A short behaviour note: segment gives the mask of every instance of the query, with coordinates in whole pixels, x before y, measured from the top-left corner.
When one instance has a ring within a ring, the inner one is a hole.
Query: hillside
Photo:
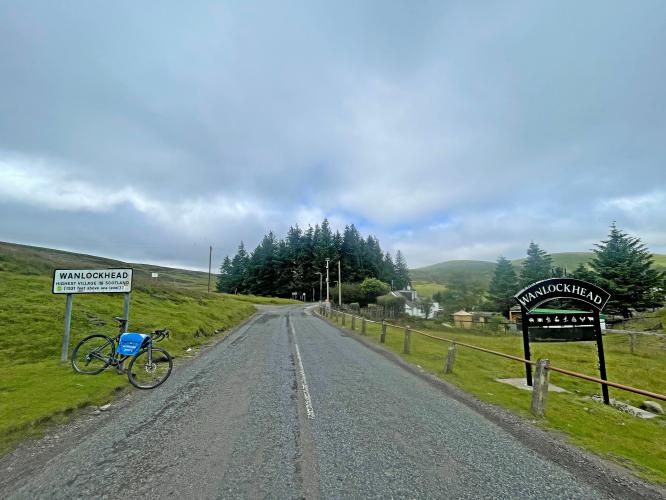
[[[493,274],[495,266],[494,262],[474,260],[452,260],[420,268],[409,270],[412,280],[421,283],[427,283],[446,284],[456,277],[462,275],[471,281],[477,282],[485,286],[489,284]],[[553,261],[553,266],[566,268],[571,273],[579,264],[589,262],[593,256],[593,252],[565,252],[551,254]],[[666,255],[654,254],[654,267],[666,272]],[[511,262],[518,272],[522,259],[516,259]]]
[[[134,268],[134,285],[138,286],[158,283],[175,287],[207,290],[208,277],[207,273],[203,272],[164,267],[155,265],[133,263],[129,263],[107,258],[52,249],[0,242],[0,271],[13,271],[28,275],[49,275],[57,268],[90,268],[129,267]],[[158,279],[151,278],[151,273],[159,273]],[[213,276],[213,285],[216,276]]]
[[[491,262],[472,260],[452,260],[416,269],[410,270],[411,279],[417,281],[445,284],[451,281],[455,276],[462,275],[472,280],[484,283],[488,283],[492,277],[494,270],[495,264]]]

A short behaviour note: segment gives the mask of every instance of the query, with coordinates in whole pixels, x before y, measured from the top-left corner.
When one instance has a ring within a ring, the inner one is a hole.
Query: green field
[[[126,263],[93,257],[8,244],[0,244],[0,358],[3,368],[0,372],[0,454],[7,451],[17,442],[27,437],[40,435],[48,423],[64,420],[78,408],[108,402],[117,391],[130,390],[126,375],[118,375],[111,369],[95,377],[75,374],[70,366],[59,362],[65,309],[65,296],[51,294],[52,271],[53,267],[127,267]],[[231,328],[251,316],[255,311],[254,303],[292,303],[288,300],[206,293],[207,275],[199,272],[134,265],[138,275],[134,282],[130,312],[130,330],[147,331],[164,327],[171,331],[171,337],[161,344],[179,363],[188,348],[195,350],[200,346],[222,336]],[[117,333],[113,316],[122,315],[123,299],[121,294],[97,294],[93,295],[74,295],[70,351],[78,340],[94,332],[101,332],[113,335]],[[150,271],[170,276],[169,280],[150,280]]]
[[[431,298],[436,292],[443,291],[447,288],[445,286],[440,284],[424,281],[412,281],[412,287],[416,290],[419,297],[426,298]]]
[[[563,434],[573,443],[588,449],[607,459],[628,467],[641,476],[657,482],[666,483],[666,417],[660,417],[650,420],[644,420],[588,399],[592,395],[601,393],[599,385],[552,372],[551,383],[570,391],[562,394],[549,393],[546,416],[539,424],[545,428]],[[528,419],[535,419],[529,411],[531,398],[530,393],[496,381],[495,379],[524,377],[524,366],[517,362],[459,346],[457,350],[454,373],[445,375],[443,371],[444,358],[450,344],[413,334],[411,355],[402,354],[404,333],[401,329],[388,328],[386,347],[399,354],[408,362],[419,365],[429,372],[475,395],[480,399],[507,408]],[[604,338],[608,375],[610,380],[666,394],[666,338],[639,336],[634,356],[629,353],[628,337],[609,335]],[[532,343],[533,359],[544,358],[550,359],[552,365],[596,376],[596,345],[592,342]],[[430,334],[480,346],[522,357],[522,337],[515,335],[487,335],[457,330],[435,331],[431,329]],[[610,388],[611,397],[637,405],[648,398]],[[380,325],[368,324],[368,338],[379,344]]]

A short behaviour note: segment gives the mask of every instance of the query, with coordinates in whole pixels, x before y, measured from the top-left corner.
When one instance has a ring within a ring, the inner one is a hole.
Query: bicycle
[[[89,375],[95,375],[100,373],[110,366],[115,366],[121,373],[125,361],[131,357],[127,370],[127,375],[130,383],[140,389],[150,389],[158,387],[170,376],[173,364],[171,355],[165,350],[152,345],[169,337],[168,329],[156,330],[150,334],[130,333],[125,331],[127,322],[124,318],[113,317],[119,324],[119,334],[113,338],[101,333],[91,335],[81,340],[73,350],[71,363],[74,370],[79,373]]]

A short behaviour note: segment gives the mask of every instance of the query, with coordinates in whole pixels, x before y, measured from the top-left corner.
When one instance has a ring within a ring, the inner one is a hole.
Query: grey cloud
[[[588,249],[590,232],[602,234],[613,218],[649,235],[658,251],[666,245],[659,236],[666,217],[658,205],[644,205],[639,213],[614,200],[636,199],[664,191],[666,68],[661,52],[666,43],[666,5],[661,2],[560,2],[549,4],[515,1],[471,5],[467,2],[238,2],[156,3],[118,2],[25,2],[0,5],[0,68],[0,182],[14,169],[40,163],[45,179],[62,192],[61,182],[99,187],[99,203],[109,202],[104,212],[83,204],[66,210],[55,201],[36,215],[46,196],[34,189],[18,198],[0,190],[4,213],[17,214],[30,231],[3,217],[0,228],[3,238],[62,245],[53,229],[65,220],[136,231],[136,254],[195,266],[187,245],[220,239],[220,251],[232,251],[242,238],[252,247],[267,229],[284,230],[290,222],[312,221],[312,213],[358,224],[379,234],[391,248],[403,247],[412,264],[425,264],[453,256],[494,258],[498,250],[510,254],[532,239],[543,239],[549,249]],[[96,249],[102,245],[76,232],[67,239],[69,246]],[[109,244],[106,254],[129,251],[125,246]],[[153,243],[165,249],[151,257]]]

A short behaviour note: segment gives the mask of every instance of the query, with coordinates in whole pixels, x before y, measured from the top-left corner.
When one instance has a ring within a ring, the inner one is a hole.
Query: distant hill
[[[107,258],[39,247],[0,242],[0,271],[11,271],[31,275],[41,275],[50,273],[57,268],[93,268],[130,267],[134,269],[134,285],[148,284],[148,283],[174,286],[194,289],[207,290],[208,274],[204,272],[186,270],[146,264],[129,263]],[[151,272],[160,274],[156,280],[151,277]],[[215,276],[212,276],[211,287],[215,286]]]
[[[416,269],[410,270],[410,276],[412,280],[419,281],[446,284],[455,276],[463,275],[472,280],[484,283],[489,283],[494,271],[495,265],[493,262],[474,260],[452,260]]]
[[[454,276],[464,275],[471,281],[487,286],[492,278],[495,266],[494,262],[475,260],[452,260],[420,268],[410,270],[410,275],[413,281],[424,283],[434,283],[444,285],[451,281]],[[593,252],[564,252],[551,254],[553,261],[553,266],[566,268],[568,272],[574,271],[581,263],[585,264],[593,258]],[[654,267],[666,272],[666,255],[654,254]],[[516,259],[511,262],[518,272],[522,259]]]
[[[581,263],[586,264],[591,260],[594,254],[591,252],[565,252],[559,253],[551,254],[553,265],[553,267],[563,267],[569,272],[573,272]],[[521,264],[524,259],[517,259],[512,261],[512,263],[517,270],[520,268]]]

